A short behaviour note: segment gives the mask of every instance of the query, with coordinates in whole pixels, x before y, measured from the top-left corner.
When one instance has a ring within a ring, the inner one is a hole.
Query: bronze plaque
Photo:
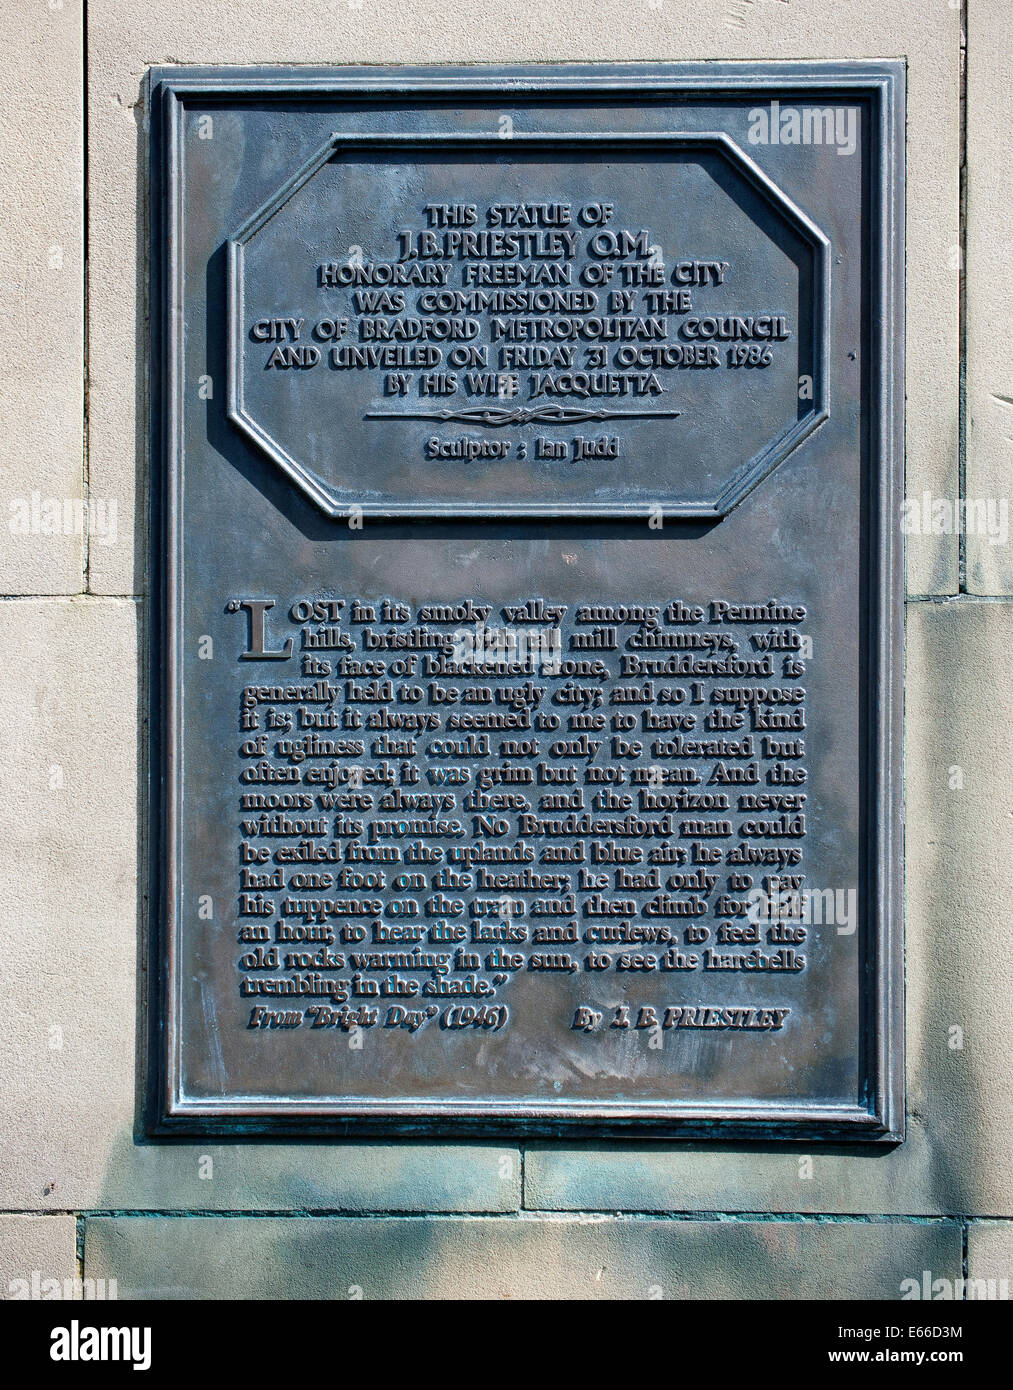
[[[899,749],[903,65],[883,63],[456,69],[165,69],[151,73],[154,489],[153,902],[157,904],[151,1124],[159,1132],[668,1135],[889,1140],[902,1137]]]

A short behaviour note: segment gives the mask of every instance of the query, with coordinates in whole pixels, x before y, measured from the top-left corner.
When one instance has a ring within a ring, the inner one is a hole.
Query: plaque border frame
[[[222,1136],[237,1139],[400,1137],[438,1139],[461,1137],[674,1140],[842,1142],[873,1146],[897,1144],[905,1135],[903,895],[903,540],[899,524],[904,458],[904,257],[905,60],[522,65],[507,67],[302,68],[152,67],[147,74],[150,175],[150,536],[147,830],[149,895],[141,961],[148,964],[138,1121],[149,1136],[162,1139]],[[773,85],[780,101],[821,92],[868,101],[874,124],[869,181],[873,246],[870,253],[868,402],[869,512],[862,572],[868,591],[863,693],[868,732],[861,808],[866,901],[876,903],[876,926],[865,928],[863,1013],[858,1040],[867,1105],[820,1105],[807,1102],[459,1101],[416,1097],[280,1099],[235,1096],[211,1101],[181,1096],[177,974],[179,958],[180,727],[181,435],[181,118],[187,100],[391,98],[574,98],[687,99],[768,93]]]

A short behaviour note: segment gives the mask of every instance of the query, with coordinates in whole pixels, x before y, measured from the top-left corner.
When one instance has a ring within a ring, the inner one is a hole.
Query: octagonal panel
[[[229,243],[229,416],[327,515],[430,516],[615,516],[646,513],[705,518],[725,515],[825,419],[829,289],[828,241],[820,230],[725,133],[519,134],[490,134],[333,135],[239,229]]]

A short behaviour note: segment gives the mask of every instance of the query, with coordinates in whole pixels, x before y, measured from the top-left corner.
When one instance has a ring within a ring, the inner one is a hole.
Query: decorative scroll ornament
[[[375,419],[453,421],[495,427],[516,424],[539,423],[568,425],[595,420],[650,418],[676,418],[682,413],[676,410],[640,411],[611,410],[606,408],[592,409],[554,405],[543,405],[535,407],[474,407],[455,410],[447,409],[431,412],[366,412],[366,417]]]

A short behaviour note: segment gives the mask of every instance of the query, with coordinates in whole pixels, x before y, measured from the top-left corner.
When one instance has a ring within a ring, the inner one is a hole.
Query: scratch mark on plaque
[[[220,1032],[213,994],[209,995],[206,986],[206,981],[202,980],[200,985],[202,1009],[205,1023],[205,1030],[208,1042],[215,1082],[218,1089],[224,1092],[226,1088],[226,1076],[222,1051]]]

